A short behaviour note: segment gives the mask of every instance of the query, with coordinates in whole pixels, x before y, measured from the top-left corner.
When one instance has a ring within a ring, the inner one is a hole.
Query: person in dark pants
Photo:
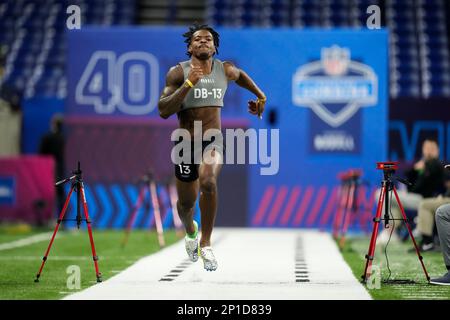
[[[440,206],[450,203],[450,173],[446,178],[446,189],[445,193],[433,198],[426,198],[421,201],[418,210],[417,229],[420,234],[422,238],[420,245],[420,250],[424,252],[431,251],[435,251],[437,248],[434,243],[435,214]]]
[[[51,155],[55,160],[55,177],[56,181],[63,179],[65,174],[64,161],[65,139],[63,133],[63,117],[58,114],[52,117],[50,131],[42,137],[39,148],[39,154],[46,155]],[[64,204],[64,200],[65,196],[64,189],[60,187],[61,188],[57,188],[57,207],[60,212]]]
[[[443,276],[439,278],[431,279],[430,282],[432,284],[441,285],[445,285],[450,286],[450,203],[441,206],[437,209],[435,218],[436,226],[438,231],[441,247],[445,265],[447,269],[447,273]]]

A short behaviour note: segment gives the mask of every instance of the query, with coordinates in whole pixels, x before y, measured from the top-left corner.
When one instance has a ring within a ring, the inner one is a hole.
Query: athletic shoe
[[[199,244],[198,225],[196,221],[193,221],[196,232],[195,237],[193,238],[186,234],[185,239],[185,245],[186,251],[191,261],[196,262],[198,259]]]
[[[438,251],[435,246],[434,243],[421,243],[418,247],[420,252],[434,252]],[[414,247],[407,250],[409,251],[407,252],[411,253],[415,253],[416,251]]]
[[[444,276],[439,278],[433,279],[430,280],[430,284],[441,285],[450,286],[450,272],[447,272]]]
[[[206,247],[200,248],[200,255],[203,260],[204,264],[204,268],[208,271],[214,271],[216,270],[218,266],[217,261],[213,253],[212,248],[213,247],[208,246]]]
[[[435,247],[434,243],[422,243],[420,247],[420,251],[423,252],[427,252],[434,251]]]

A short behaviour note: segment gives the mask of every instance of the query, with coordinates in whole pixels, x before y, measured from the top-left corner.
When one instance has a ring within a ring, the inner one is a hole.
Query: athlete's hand
[[[248,110],[250,114],[256,115],[260,118],[262,118],[262,114],[264,111],[266,100],[265,96],[264,98],[259,98],[256,100],[249,100],[248,103]]]
[[[199,81],[200,77],[201,79],[204,75],[202,69],[200,66],[195,66],[192,64],[191,63],[191,68],[188,74],[188,80],[192,82],[193,86],[194,85]]]

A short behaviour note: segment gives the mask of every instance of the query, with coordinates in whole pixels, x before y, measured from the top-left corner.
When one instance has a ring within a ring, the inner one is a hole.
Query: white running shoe
[[[200,255],[203,260],[204,264],[204,269],[208,271],[214,271],[217,269],[218,265],[217,261],[213,253],[212,247],[208,246],[206,247],[200,248]]]
[[[198,225],[196,221],[193,221],[197,234],[195,238],[190,238],[186,233],[185,240],[185,246],[187,254],[188,254],[189,258],[192,262],[196,262],[198,259],[199,244]]]

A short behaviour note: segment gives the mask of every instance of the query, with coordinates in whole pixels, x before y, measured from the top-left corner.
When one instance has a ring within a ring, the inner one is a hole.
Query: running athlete
[[[201,121],[203,133],[209,129],[221,129],[221,110],[228,81],[234,81],[240,86],[250,91],[256,96],[256,100],[248,101],[248,112],[261,118],[267,98],[263,92],[246,73],[229,62],[217,60],[214,56],[218,53],[219,41],[219,34],[212,28],[207,25],[201,25],[196,23],[183,35],[187,44],[187,55],[191,58],[170,68],[166,76],[166,82],[158,104],[160,116],[165,119],[176,113],[179,120],[179,127],[190,131],[192,141],[194,137],[194,121]],[[178,194],[177,209],[186,231],[185,242],[186,251],[191,261],[196,262],[200,254],[204,264],[204,268],[209,271],[215,271],[218,265],[211,246],[211,236],[216,215],[218,202],[217,181],[223,162],[222,153],[212,151],[210,160],[195,164],[191,162],[187,164],[175,164],[176,185]],[[199,239],[197,222],[193,220],[194,208],[200,190],[199,204],[201,213],[201,239]],[[206,142],[202,142],[203,150]],[[210,145],[209,140],[206,145]]]

